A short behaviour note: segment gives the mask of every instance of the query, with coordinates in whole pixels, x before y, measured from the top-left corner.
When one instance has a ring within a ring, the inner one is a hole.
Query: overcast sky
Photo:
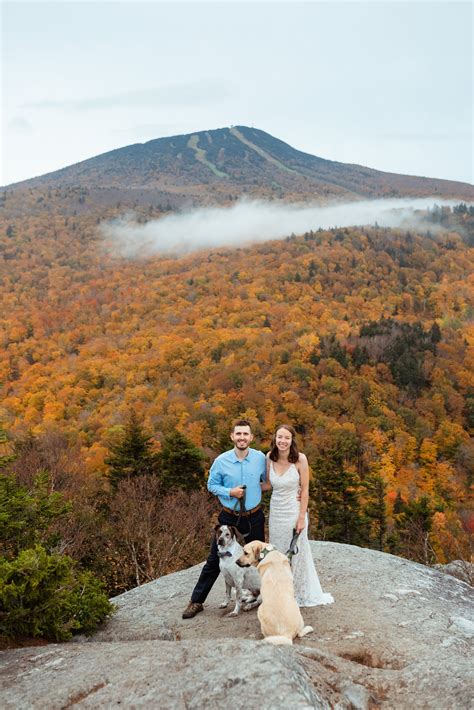
[[[91,2],[21,2],[2,2],[2,152],[0,185],[46,173],[115,148],[164,136],[235,125],[257,126],[303,151],[332,160],[357,163],[388,171],[473,182],[472,121],[472,4],[468,2],[395,1],[347,2],[232,2],[225,0],[213,2]]]

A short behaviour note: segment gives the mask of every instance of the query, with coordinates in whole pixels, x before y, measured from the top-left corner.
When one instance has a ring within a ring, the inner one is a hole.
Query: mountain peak
[[[121,190],[153,190],[200,202],[221,202],[244,195],[268,199],[326,201],[338,198],[348,200],[372,197],[431,196],[474,199],[474,187],[462,183],[386,173],[358,165],[348,164],[328,160],[299,151],[283,141],[260,129],[241,125],[160,138],[119,148],[26,182],[32,184]]]

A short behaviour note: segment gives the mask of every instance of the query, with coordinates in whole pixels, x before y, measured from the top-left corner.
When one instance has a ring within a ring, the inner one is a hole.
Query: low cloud
[[[270,202],[242,200],[230,207],[217,207],[199,208],[184,212],[171,214],[144,224],[138,223],[134,214],[102,223],[99,228],[111,253],[127,258],[144,258],[157,254],[172,254],[181,255],[202,249],[218,247],[238,247],[285,237],[293,233],[299,234],[312,230],[359,225],[377,225],[385,227],[415,226],[427,228],[427,224],[414,212],[436,205],[455,204],[455,201],[441,201],[434,198],[404,199],[377,200],[320,206],[296,205]]]
[[[202,106],[204,96],[206,104],[216,103],[226,99],[230,96],[231,90],[228,84],[221,80],[205,80],[205,81],[186,84],[176,84],[139,90],[131,90],[112,95],[84,98],[57,100],[46,99],[24,104],[24,108],[31,109],[49,109],[71,111],[89,111],[116,108],[150,108],[187,107]]]
[[[10,120],[8,124],[8,128],[13,132],[20,134],[30,134],[34,132],[33,125],[27,119],[22,116],[16,116]]]

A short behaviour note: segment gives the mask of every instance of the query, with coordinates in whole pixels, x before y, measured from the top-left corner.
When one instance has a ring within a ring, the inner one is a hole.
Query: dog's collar
[[[218,557],[222,558],[225,557],[232,557],[232,553],[230,551],[220,552],[218,550]]]
[[[263,561],[267,555],[271,552],[275,550],[274,546],[270,544],[269,544],[264,548],[262,549],[259,555],[260,562],[261,561]]]

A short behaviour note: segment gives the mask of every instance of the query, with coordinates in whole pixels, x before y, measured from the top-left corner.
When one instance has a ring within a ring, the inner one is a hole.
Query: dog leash
[[[242,485],[243,492],[243,496],[239,500],[239,515],[236,524],[237,529],[242,517],[246,512],[245,502],[246,496],[246,491],[247,485]],[[249,536],[251,531],[251,523],[249,517],[247,516],[248,523],[249,529],[247,533],[242,533],[243,537],[245,538]]]
[[[293,536],[288,551],[285,553],[290,563],[294,555],[298,553],[297,541],[301,533],[297,533],[295,527],[293,530]]]

